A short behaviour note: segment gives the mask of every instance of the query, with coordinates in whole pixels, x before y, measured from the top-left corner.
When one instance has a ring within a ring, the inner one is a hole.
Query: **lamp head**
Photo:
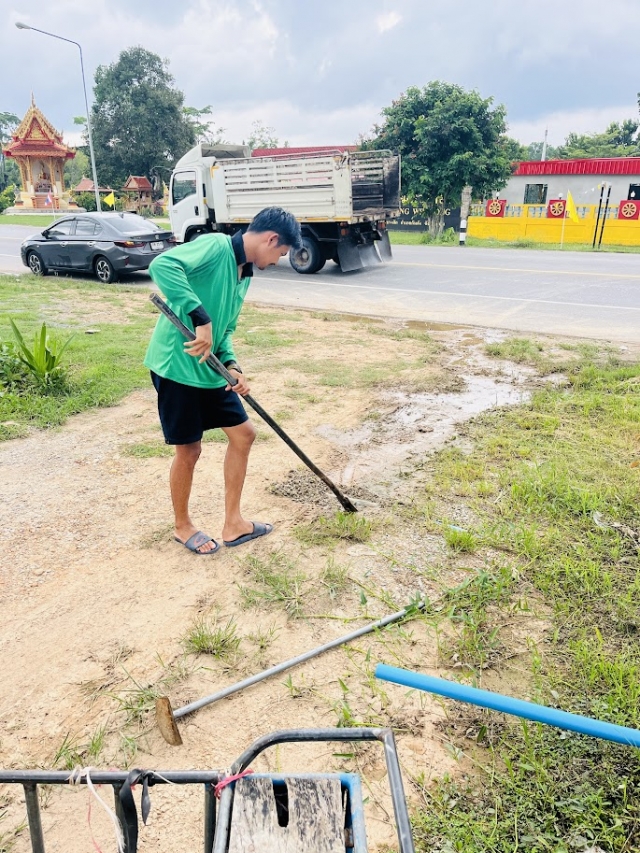
[[[32,28],[28,25],[24,23],[20,22],[16,22],[15,25],[17,28],[27,30],[31,29]]]

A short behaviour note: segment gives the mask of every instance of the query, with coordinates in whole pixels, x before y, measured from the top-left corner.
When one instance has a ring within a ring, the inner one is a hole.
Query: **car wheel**
[[[325,265],[325,259],[318,242],[312,235],[303,235],[302,240],[302,247],[296,251],[290,252],[290,264],[295,271],[301,274],[312,274],[318,272]]]
[[[43,276],[47,274],[47,270],[41,257],[37,252],[32,251],[27,254],[27,264],[32,274],[38,276]]]
[[[94,272],[98,279],[103,283],[111,283],[117,280],[118,276],[113,266],[107,258],[103,256],[99,256],[94,263]]]

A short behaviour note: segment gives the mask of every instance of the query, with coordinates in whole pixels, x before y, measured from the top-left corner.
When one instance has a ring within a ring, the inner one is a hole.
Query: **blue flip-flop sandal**
[[[198,531],[190,537],[184,542],[177,537],[174,536],[174,540],[192,552],[198,555],[206,556],[214,554],[219,550],[220,546],[213,538],[201,531]],[[208,551],[200,551],[197,549],[208,543],[209,542],[214,542],[215,547]]]
[[[273,529],[273,525],[267,523],[257,522],[252,522],[253,526],[253,531],[230,541],[223,540],[225,547],[234,547],[269,534]]]

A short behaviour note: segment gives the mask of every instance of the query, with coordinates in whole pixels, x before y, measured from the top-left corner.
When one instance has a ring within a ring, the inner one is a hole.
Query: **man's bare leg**
[[[246,475],[249,454],[256,435],[255,429],[249,420],[240,425],[223,429],[229,440],[224,462],[225,498],[225,520],[222,534],[223,540],[228,542],[253,531],[253,524],[242,517],[240,506],[241,495]]]
[[[189,444],[175,446],[175,454],[170,471],[170,489],[175,518],[175,536],[184,543],[199,530],[191,521],[189,513],[189,500],[192,487],[194,470],[201,453],[201,441]],[[205,553],[215,549],[215,544],[212,540],[196,549],[201,553]]]

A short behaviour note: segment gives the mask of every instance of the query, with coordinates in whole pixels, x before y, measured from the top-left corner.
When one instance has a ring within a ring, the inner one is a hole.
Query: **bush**
[[[9,185],[4,191],[0,193],[0,213],[4,212],[7,208],[13,205],[15,200],[15,188],[13,185]]]
[[[7,390],[11,391],[20,390],[29,384],[30,373],[26,366],[19,357],[13,344],[0,343],[0,394]]]
[[[72,334],[62,345],[49,339],[46,324],[42,323],[41,329],[35,333],[33,348],[29,348],[14,321],[10,317],[10,323],[17,342],[16,353],[19,359],[26,367],[35,383],[43,389],[64,385],[66,381],[65,371],[60,364],[63,355],[73,336]]]
[[[434,236],[427,232],[422,236],[421,241],[423,244],[432,245],[445,245],[454,244],[456,241],[456,234],[453,228],[446,228],[439,236]]]
[[[97,208],[96,205],[95,194],[91,192],[83,192],[74,196],[74,200],[78,206],[83,208],[89,212],[95,212]]]

